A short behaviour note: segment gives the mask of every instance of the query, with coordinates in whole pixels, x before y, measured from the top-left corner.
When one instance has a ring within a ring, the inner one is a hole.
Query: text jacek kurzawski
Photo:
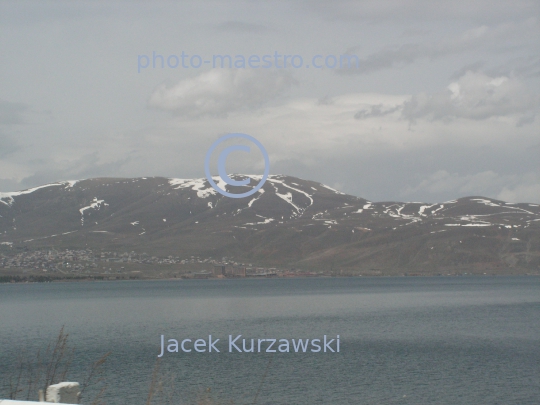
[[[263,352],[270,353],[340,353],[340,336],[337,334],[335,338],[331,338],[324,334],[322,338],[306,339],[245,338],[240,335],[229,335],[228,340],[220,343],[221,339],[214,339],[210,334],[207,339],[196,339],[187,338],[182,340],[172,339],[165,339],[165,335],[160,335],[161,347],[160,354],[156,357],[161,357],[166,353],[180,353],[178,352],[191,353],[198,352],[219,353],[223,352],[236,353],[259,353]]]

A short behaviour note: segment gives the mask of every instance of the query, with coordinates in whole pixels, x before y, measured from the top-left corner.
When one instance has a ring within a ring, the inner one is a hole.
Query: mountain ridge
[[[323,184],[286,175],[271,175],[261,189],[252,196],[236,199],[224,197],[211,187],[206,178],[188,179],[157,177],[125,178],[98,178],[57,182],[17,192],[0,193],[0,250],[6,254],[18,248],[35,250],[63,248],[144,252],[161,256],[232,258],[238,261],[290,268],[339,271],[348,274],[440,274],[466,272],[509,274],[536,274],[540,269],[540,205],[527,203],[511,203],[480,196],[465,197],[440,203],[404,202],[387,201],[375,202],[345,194]],[[232,179],[249,177],[252,187],[262,178],[257,175],[231,175]],[[217,184],[235,194],[246,190],[242,187],[229,186],[222,182]]]

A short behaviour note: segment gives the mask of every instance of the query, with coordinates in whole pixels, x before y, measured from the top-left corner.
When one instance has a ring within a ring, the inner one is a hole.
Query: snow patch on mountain
[[[299,189],[292,187],[288,185],[283,181],[274,179],[268,179],[272,182],[278,183],[290,189],[300,193],[306,196],[310,201],[310,203],[308,207],[306,207],[306,210],[309,206],[313,205],[313,200],[312,195],[309,194]],[[293,183],[291,184],[295,184],[297,183]]]
[[[346,194],[335,189],[321,183],[320,185],[325,188],[330,190],[336,193],[337,194],[345,195],[343,194]]]
[[[206,178],[190,179],[169,178],[168,180],[169,184],[175,189],[191,188],[192,190],[196,191],[199,198],[205,198],[219,194],[210,184]],[[212,176],[212,178],[218,187],[227,192],[226,186],[229,185],[219,176]],[[259,182],[263,177],[260,175],[239,175],[229,174],[229,177],[246,177]],[[268,179],[272,177],[277,178],[281,176],[269,176]]]
[[[15,202],[14,197],[23,195],[30,194],[40,189],[49,187],[58,186],[64,186],[67,188],[71,188],[80,180],[68,180],[70,181],[65,181],[54,183],[44,185],[36,187],[21,191],[11,192],[0,192],[0,202],[6,205],[11,206]]]
[[[207,178],[191,179],[184,179],[170,178],[168,180],[170,185],[175,189],[191,188],[192,190],[196,191],[199,198],[206,198],[217,194],[217,192],[208,182]],[[226,183],[217,176],[211,177],[221,189],[225,190]]]
[[[501,207],[501,205],[493,203],[492,201],[485,199],[478,199],[474,198],[470,200],[472,201],[476,201],[479,203],[489,206],[497,207]]]
[[[440,204],[440,207],[436,209],[433,211],[432,211],[431,215],[435,215],[436,213],[444,208],[444,204]]]
[[[258,197],[254,198],[248,203],[248,207],[251,208],[251,207],[255,201],[257,201],[260,197],[261,199],[261,197],[264,192],[264,188],[263,190],[262,188],[258,190],[258,192],[260,195]]]
[[[418,215],[419,214],[421,216],[427,216],[424,212],[425,210],[430,208],[438,204],[433,204],[431,205],[422,205],[419,209]]]
[[[287,194],[282,194],[277,191],[277,189],[276,188],[275,193],[276,195],[285,201],[293,207],[296,211],[298,213],[300,212],[300,208],[294,204],[292,198],[292,193],[290,192],[285,193]]]
[[[97,209],[101,208],[101,204],[105,205],[103,206],[107,206],[110,204],[105,203],[104,200],[98,200],[97,197],[94,197],[93,202],[88,206],[78,209],[81,214],[81,225],[84,225],[84,212],[89,209]]]
[[[265,218],[264,221],[260,222],[250,223],[246,223],[243,225],[249,225],[253,226],[254,225],[258,225],[267,224],[273,221],[275,221],[275,219],[271,218]]]
[[[47,236],[24,240],[23,242],[30,242],[35,240],[39,240],[46,239],[59,236],[66,235],[77,232],[77,230],[73,231],[70,231],[59,234],[55,234]]]

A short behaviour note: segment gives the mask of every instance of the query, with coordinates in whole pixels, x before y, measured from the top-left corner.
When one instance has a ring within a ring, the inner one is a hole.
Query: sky
[[[408,201],[441,202],[465,196],[483,196],[511,202],[540,202],[540,4],[537,0],[371,1],[155,1],[1,1],[0,7],[0,191],[14,191],[58,181],[102,177],[147,177],[204,178],[204,158],[212,143],[227,133],[245,133],[261,141],[270,156],[270,174],[284,174],[321,182],[346,193],[376,201]],[[262,174],[264,166],[257,153],[234,152],[226,163],[228,172]],[[214,61],[214,55],[229,55],[238,64],[229,68],[198,61]],[[273,65],[265,68],[253,61],[268,54]],[[332,66],[334,61],[355,57],[351,66]],[[283,55],[291,55],[286,67]]]

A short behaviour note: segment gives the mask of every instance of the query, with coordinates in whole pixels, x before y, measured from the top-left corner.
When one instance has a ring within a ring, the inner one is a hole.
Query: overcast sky
[[[540,4],[539,0],[371,1],[206,1],[182,2],[42,1],[2,1],[0,7],[0,191],[13,191],[60,180],[100,177],[204,177],[204,157],[211,144],[224,133],[239,132],[254,136],[268,149],[272,174],[286,174],[325,183],[346,193],[377,201],[387,200],[437,202],[475,194],[515,202],[540,202]],[[208,65],[198,68],[162,68],[158,58],[156,68],[138,69],[139,55],[179,55],[183,52],[212,61],[212,55],[301,55],[305,64],[300,68],[263,68],[213,69]],[[358,56],[358,68],[308,68],[314,55],[346,55]],[[226,168],[232,172],[262,173],[261,159],[241,159],[242,151]]]

